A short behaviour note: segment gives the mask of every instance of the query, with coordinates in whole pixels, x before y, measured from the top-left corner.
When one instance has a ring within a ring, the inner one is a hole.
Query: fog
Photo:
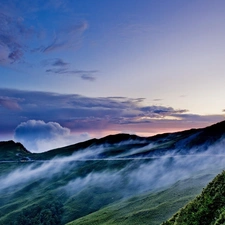
[[[23,166],[9,173],[0,176],[0,192],[14,190],[19,190],[28,184],[35,181],[40,182],[47,182],[51,179],[57,177],[58,180],[63,179],[66,175],[74,175],[56,188],[63,190],[69,195],[73,195],[88,187],[99,187],[104,193],[104,190],[111,190],[114,192],[120,192],[121,196],[125,197],[149,191],[155,191],[160,190],[169,186],[180,180],[186,179],[190,177],[207,174],[216,174],[222,171],[225,167],[225,157],[224,140],[219,141],[216,145],[208,146],[206,151],[198,154],[192,148],[191,154],[187,155],[166,154],[160,157],[154,157],[146,159],[137,158],[127,159],[119,157],[113,157],[101,159],[100,155],[111,146],[97,146],[79,151],[68,157],[55,158],[49,161],[24,163]],[[105,161],[105,165],[98,169],[93,168],[86,171],[80,167],[85,167],[88,162],[95,162]],[[131,155],[135,152],[145,151],[153,145],[149,145],[144,147],[130,150]],[[110,161],[121,162],[120,166],[110,164]],[[83,171],[74,174],[77,171]],[[209,182],[209,179],[204,182]]]

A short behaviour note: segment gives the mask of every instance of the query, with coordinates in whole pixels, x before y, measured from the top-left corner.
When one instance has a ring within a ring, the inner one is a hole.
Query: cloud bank
[[[71,130],[71,132],[87,132],[95,130],[97,132],[101,130],[118,130],[125,131],[126,129],[132,131],[139,127],[143,130],[148,128],[150,132],[158,127],[159,129],[170,127],[173,122],[175,130],[180,127],[181,129],[188,125],[191,127],[204,126],[224,120],[224,115],[203,115],[189,114],[187,109],[175,109],[171,107],[152,105],[144,105],[144,98],[110,97],[97,97],[95,98],[87,97],[75,94],[63,94],[46,92],[28,91],[24,91],[13,89],[5,89],[1,88],[0,106],[2,132],[9,127],[14,126],[14,129],[21,123],[31,120],[50,122],[55,122]],[[13,117],[9,120],[9,114],[13,112],[14,111]]]

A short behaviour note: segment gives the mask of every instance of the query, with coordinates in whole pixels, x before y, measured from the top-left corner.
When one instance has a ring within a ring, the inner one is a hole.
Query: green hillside
[[[225,168],[225,157],[223,157],[223,144],[220,140],[224,133],[224,122],[205,128],[167,134],[162,134],[147,138],[142,138],[134,135],[124,134],[112,135],[99,139],[95,139],[41,153],[32,153],[25,149],[23,145],[12,141],[0,142],[0,225],[30,225],[36,224],[40,225],[83,224],[115,225],[136,224],[159,224],[166,220],[191,200],[195,198],[213,177]],[[223,217],[223,208],[219,202],[222,198],[217,194],[216,200],[219,207],[215,213],[207,214],[207,221],[213,218],[219,219]],[[206,208],[215,207],[213,199],[207,198]],[[199,209],[206,204],[202,201],[195,210]],[[169,223],[178,218],[179,212]],[[173,223],[178,225],[183,223]],[[206,154],[202,154],[205,150]]]
[[[136,171],[141,172],[140,169],[145,169],[144,165],[146,166],[150,165],[154,162],[150,160],[126,161],[110,161],[105,160],[101,161],[71,162],[50,162],[4,163],[0,163],[0,167],[7,172],[0,177],[0,225],[10,224],[14,225],[45,224],[43,218],[50,218],[54,218],[55,224],[64,224],[75,220],[75,224],[118,224],[118,220],[123,224],[137,224],[141,221],[142,224],[151,221],[151,224],[158,224],[172,216],[177,210],[200,193],[201,189],[217,174],[214,173],[202,174],[179,181],[173,185],[161,188],[154,188],[152,181],[145,180],[140,184],[138,180],[134,183]],[[142,189],[146,184],[150,186],[146,189]],[[47,222],[52,220],[46,219]]]
[[[211,179],[213,175],[201,175],[188,179],[178,182],[166,189],[158,192],[144,194],[139,196],[133,197],[127,200],[120,201],[117,203],[109,206],[98,211],[76,220],[67,224],[68,225],[114,225],[118,224],[123,225],[135,225],[146,224],[157,225],[161,223],[168,218],[181,207],[200,193],[202,189],[205,185],[207,180]]]
[[[199,225],[203,224],[212,225],[220,225],[225,224],[225,171],[215,177],[213,181],[209,183],[207,187],[202,191],[202,193],[189,203],[178,211],[172,218],[161,224],[166,225]]]

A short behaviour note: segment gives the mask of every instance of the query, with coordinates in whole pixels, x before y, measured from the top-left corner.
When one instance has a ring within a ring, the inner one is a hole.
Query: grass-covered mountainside
[[[179,210],[172,218],[162,224],[165,225],[176,225],[174,224],[185,225],[205,224],[214,225],[220,225],[225,224],[225,170],[222,173],[216,176],[212,182],[210,182],[200,195],[199,195],[193,200]]]
[[[181,132],[162,134],[147,138],[126,134],[111,135],[100,139],[95,139],[41,153],[33,153],[27,150],[22,144],[11,141],[0,142],[0,224],[24,225],[33,224],[101,224],[124,224],[159,224],[168,219],[177,211],[191,200],[195,198],[213,177],[225,168],[225,153],[223,139],[225,132],[225,121],[206,128],[189,130]]]
[[[139,225],[140,224],[144,224],[159,225],[162,221],[171,216],[172,212],[181,207],[196,196],[201,190],[205,184],[206,180],[211,179],[212,175],[211,174],[206,176],[201,175],[191,178],[176,182],[175,184],[164,190],[152,193],[148,193],[130,198],[127,200],[123,200],[111,205],[104,208],[98,211],[76,220],[72,222],[68,223],[68,225],[87,225],[91,224],[96,225],[113,225],[118,224],[122,225],[133,224]]]

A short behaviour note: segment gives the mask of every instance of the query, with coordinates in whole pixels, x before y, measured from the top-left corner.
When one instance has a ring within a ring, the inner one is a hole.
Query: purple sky
[[[123,132],[149,136],[153,134],[206,126],[224,120],[225,76],[225,65],[223,61],[225,54],[225,16],[224,12],[225,2],[221,0],[212,1],[208,0],[167,1],[143,0],[101,0],[97,1],[85,0],[72,1],[66,0],[50,0],[46,1],[38,0],[29,1],[23,0],[0,0],[0,140],[14,139],[21,142],[32,151],[40,151],[114,133]]]

